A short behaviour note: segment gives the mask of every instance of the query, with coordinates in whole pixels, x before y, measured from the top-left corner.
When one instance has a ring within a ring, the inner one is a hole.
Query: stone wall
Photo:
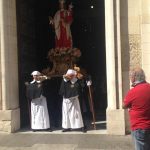
[[[141,56],[142,52],[141,51],[141,0],[131,0],[133,1],[128,1],[128,13],[129,15],[128,20],[129,24],[128,22],[129,31],[128,29],[129,33],[128,32],[129,36],[129,46],[130,50],[129,48],[130,56],[130,68],[133,67],[137,66],[141,66],[142,65]]]
[[[143,1],[141,0],[141,4],[142,4],[141,9],[142,7],[141,23],[141,34],[142,38],[141,38],[142,54],[142,66],[146,74],[147,81],[149,81],[150,83],[150,58],[149,60],[150,56],[150,2],[149,0],[145,0]]]
[[[146,74],[148,82],[149,80],[150,82],[150,58],[149,60],[150,54],[150,50],[149,52],[150,46],[150,40],[149,42],[150,36],[150,10],[149,12],[150,5],[150,1],[148,0],[143,1],[141,0],[129,0],[131,1],[122,0],[121,3],[121,7],[123,8],[121,11],[121,29],[122,35],[121,33],[122,39],[122,55],[123,61],[122,59],[123,71],[123,82],[124,80],[123,87],[124,87],[123,91],[124,95],[129,88],[129,82],[126,81],[130,80],[128,78],[129,70],[133,67],[137,66],[141,66],[144,70]]]
[[[123,76],[122,74],[123,80],[123,96],[124,96],[130,87],[129,74],[129,70],[133,67],[138,66],[142,66],[142,62],[141,39],[141,0],[132,0],[128,1],[124,0],[121,0],[121,23],[121,40],[122,58],[122,70]]]

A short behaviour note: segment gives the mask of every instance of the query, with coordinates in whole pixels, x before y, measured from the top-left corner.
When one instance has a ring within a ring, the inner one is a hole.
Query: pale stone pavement
[[[74,132],[63,133],[60,131],[46,132],[42,132],[22,131],[18,131],[20,132],[10,134],[6,133],[0,133],[0,150],[131,150],[135,149],[133,147],[132,140],[130,135],[122,136],[113,136],[107,135],[106,130],[95,130],[91,131],[86,132],[88,133],[83,133],[78,131]]]

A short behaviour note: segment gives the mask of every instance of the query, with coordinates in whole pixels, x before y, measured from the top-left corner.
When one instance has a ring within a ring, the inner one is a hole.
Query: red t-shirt
[[[148,83],[142,83],[138,84],[128,92],[124,100],[124,105],[128,107],[129,107],[129,111],[131,127],[132,130],[141,129],[150,129],[150,84]]]

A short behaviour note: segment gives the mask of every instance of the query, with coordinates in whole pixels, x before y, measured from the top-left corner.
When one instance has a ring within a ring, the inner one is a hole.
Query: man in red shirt
[[[130,78],[132,85],[133,88],[129,90],[127,94],[124,99],[123,104],[123,108],[129,108],[129,112],[131,127],[131,133],[133,137],[135,144],[135,149],[138,150],[150,150],[150,84],[145,81],[145,75],[144,71],[140,68],[136,68],[131,71]]]

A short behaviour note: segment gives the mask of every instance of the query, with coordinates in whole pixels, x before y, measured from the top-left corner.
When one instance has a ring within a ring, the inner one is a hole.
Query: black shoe
[[[72,130],[69,128],[67,129],[63,129],[62,132],[66,132]]]
[[[50,128],[46,130],[49,132],[51,132],[54,131]]]
[[[33,132],[37,132],[39,130],[33,129],[32,130]]]
[[[87,131],[88,130],[84,127],[82,127],[81,130],[81,132],[86,133]]]
[[[50,128],[46,129],[42,129],[41,131],[53,132],[52,131],[52,129]]]

